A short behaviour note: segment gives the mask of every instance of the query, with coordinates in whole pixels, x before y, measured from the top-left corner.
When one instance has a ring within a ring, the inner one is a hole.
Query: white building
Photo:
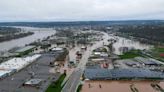
[[[33,62],[42,55],[37,54],[37,55],[30,56],[23,58],[14,58],[0,64],[0,78],[4,78],[2,77],[7,76],[24,68]]]

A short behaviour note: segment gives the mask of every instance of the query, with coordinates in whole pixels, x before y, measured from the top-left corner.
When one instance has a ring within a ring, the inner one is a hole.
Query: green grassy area
[[[164,52],[164,48],[158,48],[159,53],[160,52]]]
[[[163,57],[159,55],[164,53],[164,48],[156,47],[152,49],[151,55],[160,59],[164,59],[164,57]]]
[[[144,54],[145,56],[156,59],[160,61],[164,62],[164,57],[159,55],[164,53],[164,48],[163,48],[156,46],[152,48],[146,52],[148,54]]]
[[[82,88],[82,84],[81,83],[78,87],[77,92],[80,92]]]
[[[122,59],[127,59],[134,58],[142,55],[139,54],[139,51],[129,51],[131,52],[127,52],[122,55],[120,55],[118,56]]]
[[[59,79],[55,82],[54,82],[47,88],[46,92],[61,92],[62,89],[61,85],[66,76],[65,74],[62,74]]]
[[[162,52],[164,53],[164,48],[155,48],[155,51]]]

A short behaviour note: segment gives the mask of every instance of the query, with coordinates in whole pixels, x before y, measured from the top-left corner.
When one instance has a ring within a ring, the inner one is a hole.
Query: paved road
[[[103,43],[107,44],[108,40],[107,42],[108,38],[108,34],[104,33],[102,34],[104,34],[103,38],[105,38],[101,41],[97,42],[92,46],[87,48],[86,52],[84,52],[82,59],[81,58],[80,62],[77,67],[74,71],[70,76],[67,82],[64,87],[63,86],[62,92],[76,92],[76,90],[78,86],[78,85],[80,82],[80,78],[84,71],[86,63],[88,62],[88,59],[90,55],[91,54],[93,49],[103,46]]]
[[[68,66],[68,62],[70,61],[76,61],[76,52],[80,50],[80,47],[78,46],[74,47],[73,49],[69,50],[69,54],[67,58],[67,61],[65,63],[64,68],[69,69]],[[63,86],[69,78],[73,72],[72,70],[68,71],[67,69],[67,75],[62,84],[60,85]],[[77,62],[75,62],[75,63],[76,63]]]

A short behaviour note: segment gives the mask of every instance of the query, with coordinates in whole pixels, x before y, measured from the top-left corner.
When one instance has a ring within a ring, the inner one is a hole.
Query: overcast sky
[[[0,0],[0,20],[1,22],[6,21],[83,21],[90,20],[88,21],[101,20],[132,20],[153,19],[159,19],[164,20],[164,0]]]

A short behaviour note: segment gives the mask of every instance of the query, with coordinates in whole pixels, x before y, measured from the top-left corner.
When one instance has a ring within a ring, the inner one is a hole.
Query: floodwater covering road
[[[151,48],[152,46],[147,44],[141,43],[138,41],[125,38],[117,36],[115,36],[111,34],[112,35],[105,36],[110,39],[112,38],[113,39],[117,39],[117,42],[113,44],[114,52],[112,52],[119,55],[122,54],[122,51],[119,50],[120,47],[126,47],[131,48],[138,49],[142,50]]]
[[[108,36],[108,34],[102,32],[104,35],[103,39],[104,38],[102,41],[97,42],[92,46],[87,48],[87,49],[84,53],[82,59],[81,58],[80,62],[77,67],[74,71],[70,76],[67,82],[64,87],[63,86],[62,92],[75,92],[77,88],[79,83],[80,83],[80,78],[83,73],[83,72],[85,68],[85,66],[88,61],[88,59],[92,51],[93,50],[99,47],[103,46],[104,43],[107,42],[108,38],[105,36]]]
[[[84,53],[82,59],[81,58],[80,62],[77,67],[74,71],[70,76],[67,82],[64,87],[63,86],[62,92],[76,92],[76,90],[78,86],[78,85],[80,82],[80,78],[83,73],[84,69],[85,71],[85,66],[88,61],[88,59],[93,50],[104,45],[105,44],[109,44],[108,39],[113,38],[117,38],[114,36],[108,35],[107,33],[101,32],[104,34],[103,39],[102,41],[97,42],[94,44],[93,45],[93,46],[87,48],[87,49]],[[130,47],[134,47],[136,49],[149,49],[150,45],[142,44],[136,41],[134,41],[120,37],[117,37],[118,40],[113,46],[115,50],[114,53],[117,54],[121,54],[121,51],[120,53],[119,48],[123,46]]]

